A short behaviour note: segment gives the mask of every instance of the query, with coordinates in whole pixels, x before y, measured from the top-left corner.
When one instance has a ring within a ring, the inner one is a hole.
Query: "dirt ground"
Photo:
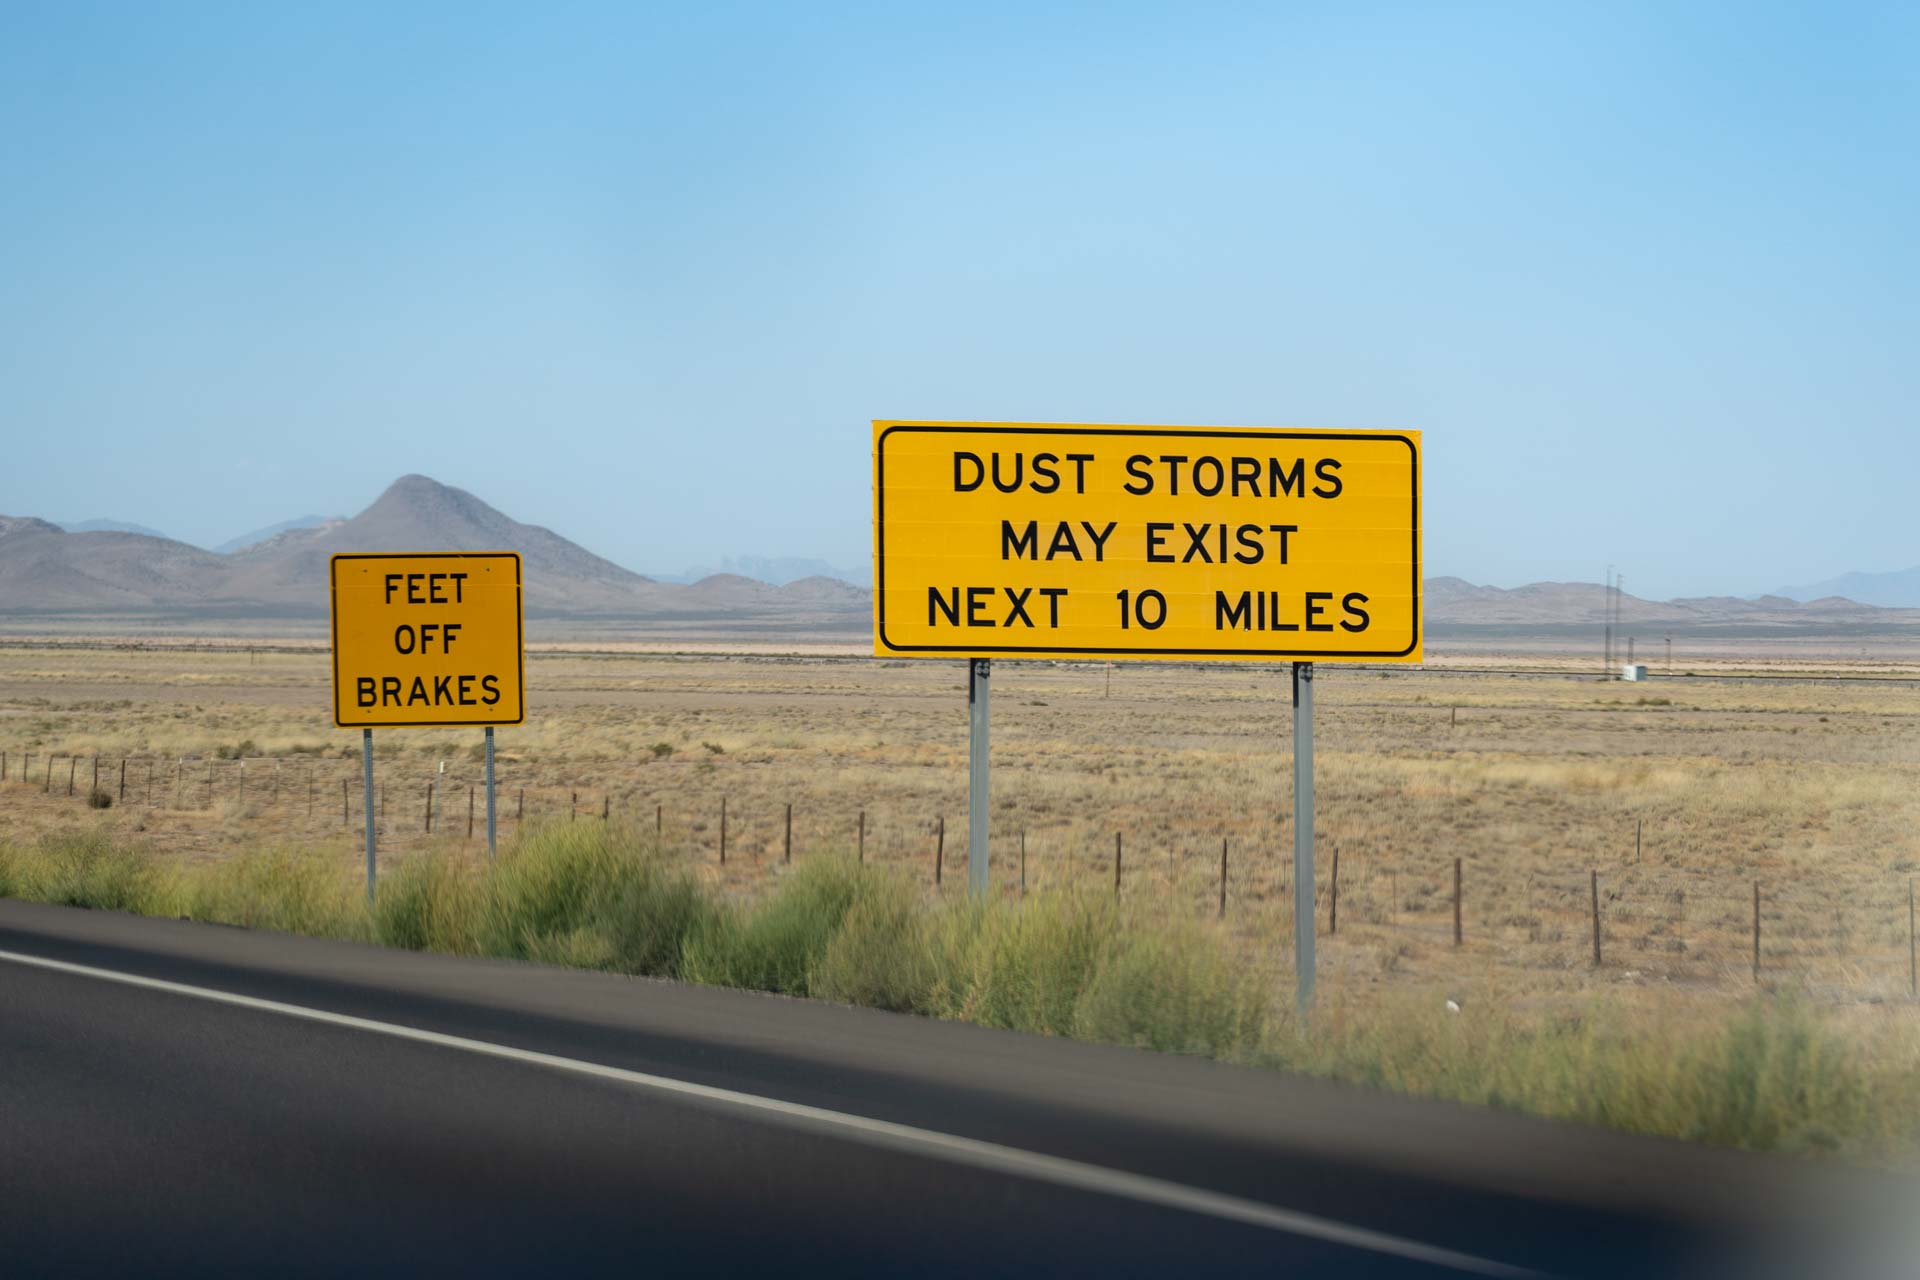
[[[1754,989],[1754,890],[1759,887],[1759,982],[1858,1007],[1906,1000],[1911,984],[1910,889],[1920,858],[1920,665],[1843,653],[1696,659],[1680,674],[1633,685],[1568,673],[1565,657],[1492,652],[1445,655],[1424,669],[1318,667],[1316,906],[1322,981],[1356,992],[1408,982],[1521,998],[1616,987],[1740,995]],[[620,821],[659,838],[729,890],[752,895],[783,874],[789,804],[794,858],[856,847],[947,895],[965,892],[967,708],[961,663],[887,661],[834,653],[672,655],[634,647],[593,654],[551,645],[528,654],[529,721],[497,731],[501,830],[536,821]],[[1239,952],[1283,981],[1290,968],[1292,901],[1289,678],[1283,667],[997,663],[993,671],[993,871],[995,892],[1073,881],[1112,892],[1118,837],[1119,892],[1230,935]],[[338,848],[344,869],[358,865],[361,807],[358,735],[330,726],[327,654],[309,644],[184,648],[55,647],[25,642],[0,646],[0,829],[15,838],[93,821],[146,838],[163,856],[207,860],[272,841]],[[376,732],[380,849],[393,859],[440,840],[478,853],[484,822],[478,729]],[[88,809],[96,761],[111,809]],[[1454,862],[1460,865],[1460,945],[1454,945]],[[1602,962],[1592,963],[1597,899]]]

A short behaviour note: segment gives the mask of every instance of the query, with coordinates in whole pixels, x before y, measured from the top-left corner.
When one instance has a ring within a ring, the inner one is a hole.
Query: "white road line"
[[[880,1148],[1241,1223],[1472,1274],[1505,1277],[1531,1277],[1542,1273],[1434,1245],[1175,1182],[979,1140],[733,1090],[350,1015],[0,949],[2,961],[380,1035],[623,1084],[635,1088],[698,1101]]]

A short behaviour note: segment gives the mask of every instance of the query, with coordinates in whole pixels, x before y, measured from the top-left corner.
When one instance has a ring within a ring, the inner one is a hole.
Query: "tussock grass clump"
[[[178,891],[178,913],[198,920],[317,936],[360,939],[369,936],[363,889],[343,873],[338,862],[312,850],[269,848],[214,866],[183,873]]]
[[[96,829],[49,834],[30,845],[0,844],[0,894],[69,906],[150,914],[169,914],[174,903],[173,884],[142,850],[115,842],[105,831]]]
[[[1187,923],[1149,932],[1129,931],[1113,942],[1075,1004],[1070,1033],[1077,1037],[1172,1052],[1242,1060],[1256,1052],[1267,1036],[1267,994],[1197,928]]]
[[[1056,1035],[1072,1034],[1077,1006],[1106,957],[1122,923],[1119,912],[1107,894],[1069,889],[1038,895],[1016,910],[1002,904],[953,910],[934,951],[943,966],[939,992],[942,1013],[991,1026]]]
[[[582,824],[540,826],[508,847],[482,885],[475,934],[479,949],[489,954],[657,977],[679,977],[689,939],[711,926],[719,910],[688,871],[668,864],[658,850],[628,829]]]
[[[457,954],[479,954],[478,925],[482,897],[472,874],[439,849],[413,856],[382,877],[371,913],[373,940],[387,946],[411,950],[431,950]]]
[[[1752,1002],[1681,1076],[1688,1088],[1671,1093],[1664,1122],[1682,1137],[1724,1145],[1746,1145],[1766,1149],[1838,1149],[1847,1135],[1874,1133],[1877,1092],[1905,1098],[1905,1112],[1912,1121],[1909,1136],[1920,1131],[1920,1087],[1913,1075],[1877,1081],[1845,1043],[1824,1027],[1807,1006],[1790,999]],[[1580,1117],[1611,1124],[1604,1114]],[[1875,1136],[1897,1136],[1891,1130]]]
[[[823,999],[899,1012],[938,1013],[934,998],[942,973],[941,956],[934,950],[936,931],[917,891],[901,877],[870,872],[862,874],[857,892],[809,973],[810,993]]]
[[[814,972],[856,900],[873,892],[880,873],[863,870],[845,858],[820,858],[801,865],[774,893],[749,909],[719,909],[708,922],[688,939],[683,960],[683,976],[693,981],[804,996],[812,993]]]

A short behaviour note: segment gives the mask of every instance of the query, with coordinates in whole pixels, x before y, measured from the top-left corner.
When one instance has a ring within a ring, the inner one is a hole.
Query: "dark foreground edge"
[[[0,1177],[0,1230],[14,1275],[59,1270],[399,1271],[425,1265],[507,1273],[537,1266],[689,1272],[1015,1272],[1431,1274],[1519,1269],[1566,1275],[1909,1275],[1916,1257],[1914,1183],[1816,1164],[1695,1147],[1170,1057],[761,995],[0,901]]]

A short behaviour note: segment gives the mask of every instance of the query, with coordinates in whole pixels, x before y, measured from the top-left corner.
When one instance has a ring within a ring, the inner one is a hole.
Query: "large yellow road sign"
[[[340,554],[330,559],[335,723],[344,728],[518,724],[524,720],[520,556],[512,552],[413,554]]]
[[[1408,432],[876,421],[873,429],[876,654],[935,657],[993,656],[1418,662],[1422,655],[1419,433]]]

